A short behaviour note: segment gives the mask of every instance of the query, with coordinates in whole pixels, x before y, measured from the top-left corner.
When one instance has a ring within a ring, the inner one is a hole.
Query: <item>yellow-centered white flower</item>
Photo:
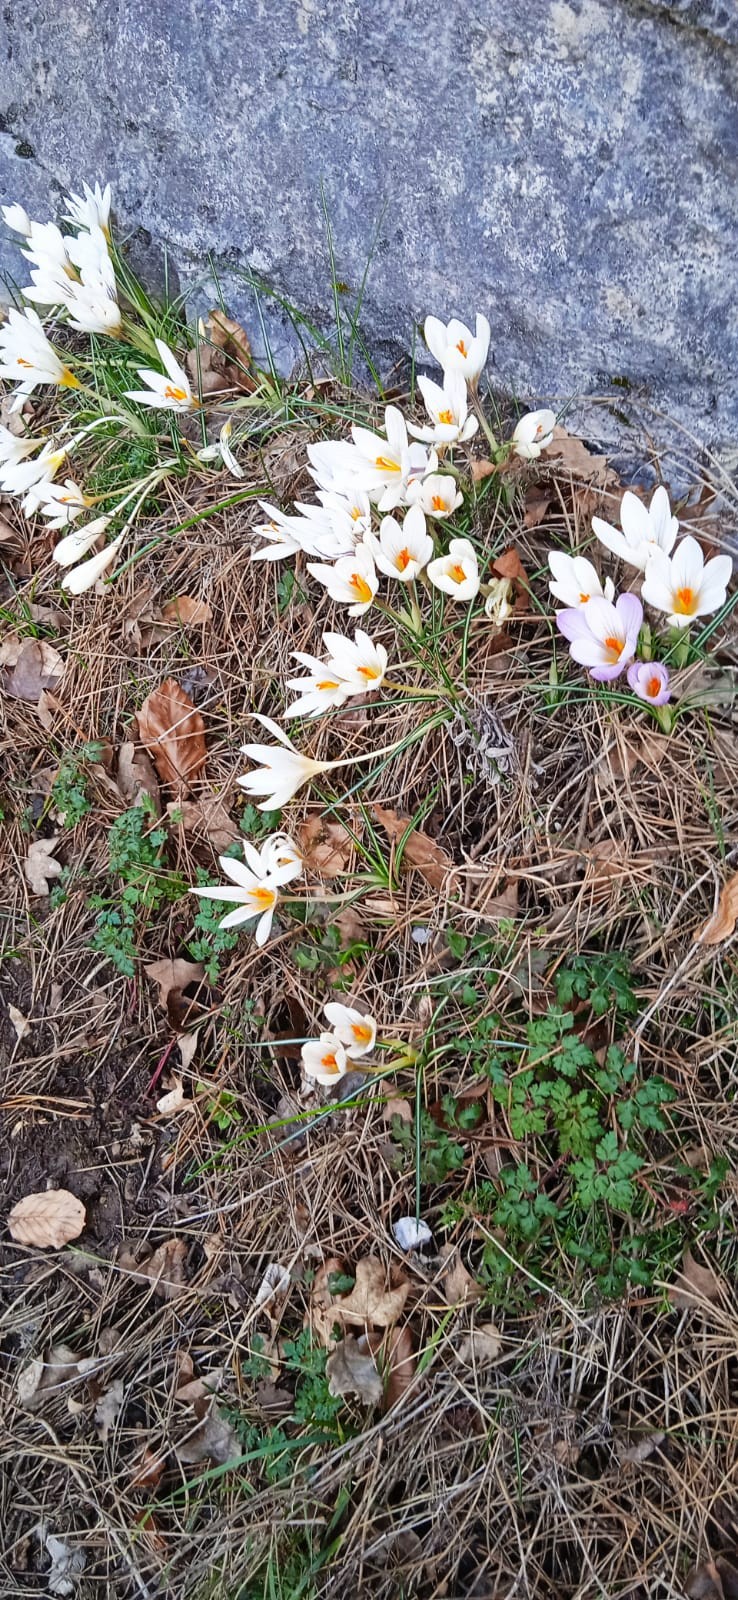
[[[125,537],[125,531],[94,556],[73,569],[62,581],[61,588],[74,595],[80,595],[93,586],[105,573],[115,561]]]
[[[425,318],[424,333],[427,346],[435,358],[446,371],[458,371],[471,386],[475,387],[487,361],[490,339],[490,324],[484,315],[476,315],[475,335],[468,327],[457,319],[453,319],[447,324],[432,316]]]
[[[452,515],[463,503],[464,496],[455,479],[450,474],[432,473],[420,480],[416,480],[409,488],[407,497],[411,504],[419,505],[427,517],[441,519]]]
[[[42,441],[29,434],[18,436],[5,426],[0,426],[0,486],[3,486],[3,474],[8,470],[22,463],[37,450],[41,448]]]
[[[350,441],[341,440],[337,441],[320,441],[306,446],[311,475],[320,489],[348,497],[352,495],[360,484],[362,474],[366,476],[367,460]]]
[[[548,586],[551,592],[565,607],[582,607],[594,596],[603,596],[609,601],[613,601],[615,592],[612,580],[608,577],[603,585],[592,563],[585,557],[573,556],[561,551],[550,551],[547,562],[553,577]]]
[[[461,372],[452,368],[445,373],[443,388],[422,375],[417,380],[426,408],[432,421],[432,427],[408,424],[408,432],[417,439],[443,447],[469,439],[478,431],[477,417],[468,415],[467,384]]]
[[[437,457],[425,451],[420,443],[409,444],[407,426],[401,413],[394,405],[385,408],[385,429],[386,437],[356,425],[352,425],[352,435],[360,460],[358,471],[359,480],[381,512],[389,511],[406,500],[410,485],[437,468]]]
[[[141,391],[126,391],[126,398],[156,409],[167,409],[181,414],[196,409],[199,403],[193,394],[188,375],[164,341],[156,339],[155,344],[165,372],[160,373],[152,369],[138,369],[138,375],[149,387]]]
[[[371,1052],[375,1044],[377,1029],[376,1021],[371,1015],[362,1013],[357,1009],[338,1002],[330,1002],[324,1006],[324,1014],[334,1035],[344,1047],[347,1057],[357,1059]]]
[[[260,506],[267,516],[268,521],[256,525],[254,532],[267,541],[266,545],[251,552],[251,561],[261,560],[276,561],[295,554],[303,547],[296,535],[294,525],[300,520],[289,516],[267,502],[259,501]]]
[[[256,919],[255,942],[258,947],[263,947],[269,937],[274,913],[279,899],[279,888],[295,875],[292,864],[266,872],[259,851],[252,845],[244,843],[245,864],[231,857],[221,856],[219,860],[221,868],[232,886],[193,887],[191,892],[205,898],[235,903],[238,908],[222,917],[218,927],[226,930]]]
[[[304,1073],[324,1086],[329,1086],[345,1075],[348,1070],[347,1054],[344,1047],[334,1033],[325,1031],[317,1040],[307,1041],[302,1047],[301,1054]]]
[[[41,515],[48,519],[48,526],[50,530],[58,531],[75,521],[91,503],[80,488],[72,479],[68,479],[63,484],[47,483],[44,490],[43,499],[40,499],[38,509]]]
[[[269,877],[279,872],[282,883],[290,881],[304,872],[304,862],[298,847],[288,833],[278,832],[269,836],[260,847],[258,852],[261,870]],[[244,851],[248,864],[250,857],[244,843]]]
[[[512,443],[514,453],[523,459],[533,460],[538,458],[543,450],[552,443],[556,417],[556,413],[547,407],[526,414],[518,421],[513,434]]]
[[[641,594],[644,601],[667,615],[669,623],[676,628],[686,628],[696,618],[714,613],[725,603],[728,584],[731,578],[733,564],[730,555],[719,555],[705,562],[703,551],[695,538],[689,535],[678,544],[671,557],[662,549],[648,558]]]
[[[268,811],[280,809],[288,803],[303,785],[317,775],[330,769],[334,763],[311,760],[298,752],[287,735],[274,720],[262,714],[255,714],[257,720],[278,742],[276,746],[252,743],[242,746],[242,753],[258,764],[255,770],[239,777],[237,781],[249,794],[262,796],[257,809]]]
[[[53,553],[53,560],[59,565],[66,568],[75,565],[90,551],[109,524],[110,516],[102,515],[81,528],[75,529],[63,538],[55,547]]]
[[[83,183],[83,196],[71,194],[67,197],[67,210],[64,218],[80,228],[91,230],[98,226],[108,238],[112,197],[109,182],[102,191],[99,181],[92,190],[87,183]]]
[[[593,533],[606,548],[625,562],[643,571],[652,556],[659,553],[669,554],[673,549],[678,533],[678,519],[672,515],[668,494],[664,486],[658,486],[648,507],[631,491],[626,491],[620,504],[620,519],[622,531],[596,516],[592,518]]]
[[[0,477],[0,484],[6,493],[23,496],[22,509],[27,518],[33,516],[46,497],[47,486],[52,482],[68,454],[68,446],[55,446],[53,441],[47,441],[37,457],[7,467]]]
[[[424,512],[418,504],[414,504],[406,512],[402,525],[392,516],[386,516],[382,521],[378,537],[373,531],[365,537],[377,567],[383,573],[404,583],[413,581],[433,557],[433,540],[427,532]]]
[[[64,301],[71,325],[80,331],[116,336],[121,332],[122,318],[117,298],[117,288],[113,264],[109,254],[107,240],[102,228],[96,225],[87,232],[81,232],[76,238],[69,241],[68,254],[80,273],[80,283],[70,281]]]
[[[331,598],[338,602],[349,606],[348,615],[357,617],[365,613],[372,604],[378,588],[378,580],[371,551],[363,541],[350,556],[339,559],[333,566],[307,562],[307,569],[326,589]]]
[[[45,333],[37,313],[29,307],[22,313],[11,307],[7,320],[0,328],[0,378],[19,382],[10,411],[19,410],[25,401],[38,385],[52,385],[61,387],[80,388],[79,380],[60,359]]]
[[[31,285],[22,290],[25,299],[48,307],[63,305],[72,285],[79,282],[79,273],[69,257],[67,245],[72,241],[66,239],[57,225],[51,222],[43,224],[32,222],[25,249],[21,252],[31,266]]]
[[[436,588],[448,594],[457,601],[470,601],[478,594],[480,586],[477,555],[470,541],[463,539],[451,539],[448,553],[430,562],[427,569],[427,574],[430,581]]]
[[[231,475],[238,479],[244,478],[244,470],[236,459],[231,448],[231,442],[233,430],[232,420],[228,418],[221,428],[218,441],[198,451],[197,456],[201,462],[219,461]]]
[[[365,631],[357,629],[353,640],[334,632],[323,634],[323,642],[329,654],[325,661],[303,652],[293,652],[293,658],[308,669],[309,677],[289,679],[286,687],[299,693],[299,698],[285,709],[286,717],[314,716],[344,704],[346,700],[380,687],[387,668],[387,651],[381,644],[375,644]]]

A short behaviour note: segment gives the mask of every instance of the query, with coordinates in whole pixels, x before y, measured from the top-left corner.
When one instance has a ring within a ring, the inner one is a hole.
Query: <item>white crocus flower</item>
[[[39,385],[53,385],[61,387],[80,388],[79,380],[60,359],[47,337],[37,313],[30,306],[22,314],[14,308],[9,309],[7,321],[0,328],[0,378],[19,382],[10,411],[20,410],[25,400]]]
[[[179,364],[172,352],[163,340],[156,339],[155,344],[165,370],[163,374],[151,369],[138,369],[138,376],[150,387],[141,391],[125,391],[126,398],[143,405],[158,409],[168,409],[178,413],[185,413],[197,408],[199,403],[193,394],[187,373]]]
[[[67,458],[68,446],[54,446],[53,441],[48,441],[36,457],[6,468],[0,476],[0,485],[6,493],[24,496],[21,509],[28,518],[34,515],[46,497],[47,488],[53,481],[59,469]]]
[[[109,182],[103,191],[98,181],[93,190],[83,182],[83,197],[71,193],[67,198],[68,211],[64,214],[66,219],[79,227],[91,230],[98,226],[109,239],[109,224],[112,196]]]
[[[449,474],[432,473],[421,480],[417,480],[411,485],[408,495],[409,502],[420,506],[426,516],[441,519],[452,515],[463,503],[464,496],[455,479]]]
[[[452,369],[445,373],[443,388],[428,378],[420,376],[417,381],[427,410],[432,420],[433,427],[408,424],[408,431],[414,437],[427,443],[433,443],[440,447],[467,440],[477,432],[478,426],[477,418],[468,414],[467,388],[465,379],[460,371]]]
[[[287,679],[286,688],[298,694],[298,698],[285,708],[285,717],[290,718],[308,716],[313,717],[342,705],[351,694],[351,688],[329,664],[305,652],[293,652],[293,657],[308,670],[308,677]]]
[[[695,618],[714,613],[724,604],[733,564],[730,555],[719,555],[705,562],[703,551],[695,538],[688,536],[679,543],[671,557],[662,549],[648,557],[641,594],[644,601],[667,615],[669,623],[676,628],[687,628]]]
[[[499,628],[514,613],[513,586],[509,578],[494,578],[489,584],[484,606],[485,617]]]
[[[101,551],[73,570],[62,580],[62,589],[74,595],[80,595],[93,586],[114,562],[125,537],[125,533],[121,533]]]
[[[334,1034],[326,1032],[320,1035],[319,1039],[307,1041],[302,1047],[301,1055],[303,1068],[307,1076],[314,1078],[320,1084],[329,1086],[345,1075],[348,1069],[347,1054],[342,1044]]]
[[[655,490],[648,508],[632,491],[626,491],[620,505],[621,531],[597,516],[592,518],[592,529],[601,544],[628,564],[644,571],[651,556],[660,552],[669,555],[673,548],[678,534],[678,519],[672,515],[668,494],[662,485]]]
[[[294,526],[299,520],[289,516],[267,502],[259,501],[259,505],[266,515],[267,522],[256,525],[254,530],[259,536],[269,541],[268,545],[251,552],[251,559],[275,561],[297,553],[303,547],[296,536]]]
[[[68,243],[69,257],[79,271],[81,281],[69,283],[65,302],[71,325],[80,331],[116,336],[121,332],[122,318],[117,299],[117,288],[113,264],[109,254],[107,240],[102,228],[96,225]]]
[[[323,505],[295,502],[298,515],[294,520],[295,535],[305,553],[319,556],[329,562],[351,554],[361,539],[350,516],[331,510]]]
[[[42,441],[30,435],[17,436],[10,429],[0,425],[0,486],[5,471],[20,464],[41,447]]]
[[[109,525],[110,517],[102,515],[84,526],[69,533],[54,547],[53,560],[62,567],[73,566],[86,555]]]
[[[79,274],[69,257],[67,246],[69,242],[54,223],[41,224],[33,222],[22,254],[31,265],[31,284],[23,292],[25,299],[49,307],[65,304],[71,285],[79,282]]]
[[[448,554],[430,562],[427,569],[427,575],[434,587],[452,596],[455,600],[462,601],[472,600],[478,593],[480,586],[477,555],[471,543],[466,539],[453,539],[450,543]]]
[[[548,564],[554,580],[549,582],[550,592],[567,607],[580,607],[585,605],[592,596],[604,596],[608,601],[613,601],[615,592],[612,580],[608,577],[603,585],[592,563],[584,557],[579,556],[573,557],[562,551],[551,551],[548,557]]]
[[[526,414],[518,422],[513,433],[512,444],[514,453],[523,459],[533,460],[539,457],[544,449],[552,443],[556,417],[556,413],[547,407]]]
[[[279,899],[278,888],[295,874],[290,867],[274,870],[267,874],[263,870],[259,853],[253,846],[244,844],[244,853],[251,862],[250,867],[231,857],[221,856],[219,860],[221,868],[233,886],[192,887],[191,892],[205,898],[236,903],[237,909],[226,914],[219,923],[219,928],[226,929],[238,926],[254,919],[258,919],[255,934],[255,944],[261,949],[269,937],[273,916]]]
[[[358,616],[364,614],[372,604],[378,588],[378,581],[371,551],[363,541],[356,548],[352,555],[339,559],[333,566],[307,562],[307,569],[326,589],[331,598],[340,603],[349,604],[349,616]]]
[[[398,408],[389,405],[385,410],[385,424],[386,438],[356,425],[352,425],[353,440],[362,462],[359,472],[362,485],[381,512],[392,510],[405,499],[410,485],[437,467],[437,458],[427,453],[419,443],[410,445],[405,420]]]
[[[433,540],[427,532],[424,512],[418,504],[414,504],[407,510],[402,525],[392,516],[386,516],[382,521],[378,536],[372,532],[367,535],[367,542],[377,566],[381,572],[404,583],[413,581],[433,557]]]
[[[91,503],[77,484],[69,478],[64,484],[47,483],[44,492],[44,498],[40,501],[38,509],[41,515],[49,520],[48,525],[50,530],[58,531],[77,519]]]
[[[241,479],[244,475],[244,470],[237,461],[231,449],[231,441],[233,430],[232,420],[228,418],[220,430],[218,441],[198,451],[197,456],[201,462],[219,461],[234,478]]]
[[[285,883],[302,874],[304,870],[304,863],[298,847],[291,837],[282,831],[269,836],[261,846],[258,852],[261,871],[268,877],[272,877],[276,873],[280,874],[281,882]],[[244,843],[244,851],[248,864],[250,851],[253,847]]]
[[[366,532],[371,526],[371,507],[368,494],[357,487],[341,492],[322,489],[318,490],[318,498],[326,511],[337,519],[343,531],[344,519],[348,518],[353,528],[353,544],[360,542]]]
[[[352,494],[360,476],[366,469],[366,460],[353,443],[346,441],[320,441],[306,446],[311,475],[320,489],[348,496]]]
[[[357,1009],[338,1002],[330,1002],[323,1007],[324,1014],[335,1036],[343,1046],[348,1057],[354,1059],[359,1058],[371,1052],[375,1044],[377,1029],[376,1021],[371,1015],[362,1013]]]
[[[2,206],[2,217],[5,224],[9,229],[26,237],[30,234],[32,223],[26,210],[18,203]]]
[[[388,660],[386,648],[381,644],[375,643],[364,630],[356,628],[353,641],[346,636],[333,632],[326,632],[323,636],[323,644],[329,653],[328,664],[348,686],[352,695],[368,692],[380,687],[384,679]]]
[[[257,809],[268,811],[282,809],[303,785],[319,774],[330,769],[333,763],[311,760],[298,752],[287,735],[274,720],[261,714],[256,714],[256,718],[279,743],[275,746],[254,743],[242,746],[242,753],[259,765],[255,771],[242,775],[237,781],[249,794],[263,796]]]
[[[432,316],[425,318],[424,333],[428,348],[445,371],[458,371],[471,386],[475,388],[486,363],[490,339],[490,325],[486,317],[477,314],[474,336],[467,326],[455,318],[447,324]]]

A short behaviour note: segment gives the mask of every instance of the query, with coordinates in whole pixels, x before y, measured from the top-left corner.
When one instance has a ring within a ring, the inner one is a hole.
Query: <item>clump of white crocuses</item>
[[[269,938],[280,890],[303,873],[303,861],[293,840],[286,833],[274,833],[259,848],[245,840],[243,844],[244,862],[228,855],[219,858],[221,868],[231,883],[225,885],[192,887],[192,893],[221,902],[233,902],[236,908],[224,916],[218,924],[219,928],[230,929],[252,921],[256,921],[255,944],[261,949]]]
[[[592,530],[602,546],[641,576],[639,594],[632,587],[617,596],[611,576],[603,580],[589,558],[553,550],[548,557],[552,577],[549,586],[552,595],[564,605],[556,614],[557,626],[569,643],[572,659],[584,666],[595,681],[610,682],[626,674],[629,687],[636,698],[649,705],[665,731],[671,727],[671,715],[663,711],[671,697],[669,670],[665,662],[654,658],[656,620],[644,629],[644,605],[666,618],[669,627],[683,633],[695,619],[713,614],[725,604],[733,564],[729,555],[719,555],[706,560],[699,542],[690,534],[678,543],[679,519],[673,514],[666,489],[658,485],[647,506],[633,491],[625,491],[619,509],[619,529],[598,516],[592,518]],[[674,653],[667,637],[662,643],[665,654]]]
[[[322,1010],[329,1027],[316,1038],[306,1041],[301,1048],[302,1063],[305,1074],[323,1086],[330,1087],[342,1078],[358,1062],[366,1066],[366,1058],[374,1049],[377,1031],[376,1021],[371,1015],[339,1002],[329,1002]]]

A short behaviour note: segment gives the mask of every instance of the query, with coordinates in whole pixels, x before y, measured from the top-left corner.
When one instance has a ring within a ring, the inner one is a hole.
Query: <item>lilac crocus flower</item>
[[[556,618],[559,629],[570,643],[570,651],[572,658],[587,668],[592,678],[598,681],[611,681],[617,678],[634,658],[640,629],[643,619],[643,608],[639,599],[633,594],[625,593],[613,604],[602,596],[595,596],[580,608],[572,608],[557,612]]]
[[[633,662],[628,669],[627,677],[630,688],[641,699],[655,706],[666,705],[670,699],[669,674],[665,665],[659,662]]]

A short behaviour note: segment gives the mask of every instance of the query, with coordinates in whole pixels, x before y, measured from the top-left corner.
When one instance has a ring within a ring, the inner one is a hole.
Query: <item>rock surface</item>
[[[338,276],[355,292],[373,255],[361,323],[385,368],[427,311],[466,318],[483,309],[492,321],[492,380],[523,395],[550,396],[602,391],[621,378],[714,443],[734,439],[738,422],[736,272],[738,253],[738,14],[733,0],[548,0],[520,8],[495,0],[458,0],[434,9],[417,0],[149,0],[54,0],[54,6],[6,5],[0,102],[0,191],[44,218],[56,208],[63,187],[110,177],[120,223],[132,236],[132,252],[173,263],[196,303],[207,298],[208,252],[232,307],[259,334],[248,271],[265,280],[326,331],[330,328],[332,299],[321,186],[335,237]],[[261,299],[279,367],[288,369],[300,346],[291,322],[268,296]],[[17,279],[23,266],[16,248],[1,242],[2,267]]]

